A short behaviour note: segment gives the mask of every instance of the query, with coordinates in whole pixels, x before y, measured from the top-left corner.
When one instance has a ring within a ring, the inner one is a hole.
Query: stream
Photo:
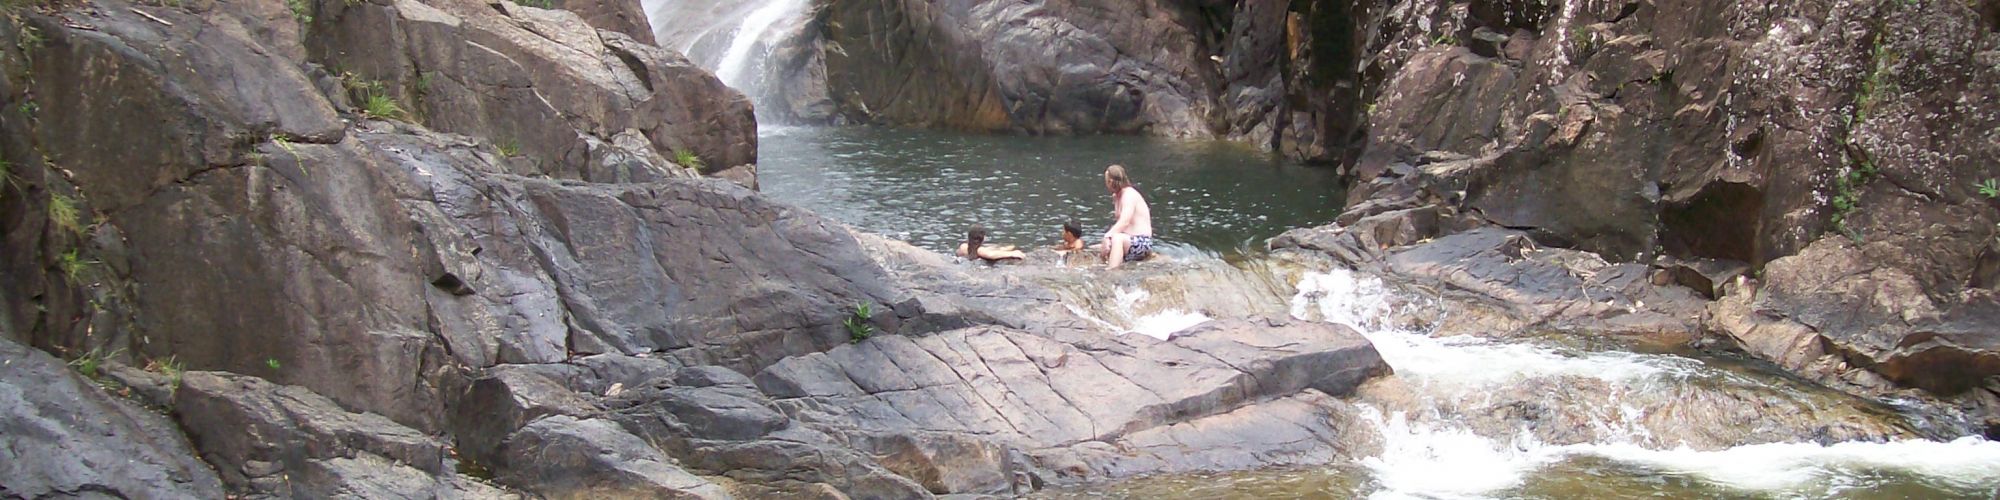
[[[1063,221],[1075,219],[1093,236],[1110,223],[1109,204],[1099,176],[1108,163],[1126,164],[1151,203],[1162,248],[1172,267],[1130,279],[1094,280],[1089,270],[994,269],[1047,285],[1109,333],[1171,336],[1173,332],[1225,314],[1277,314],[1350,326],[1371,340],[1396,374],[1367,383],[1346,401],[1371,445],[1342,461],[1319,467],[1156,476],[1038,491],[1044,498],[1994,498],[2000,487],[2000,443],[1956,435],[1912,403],[1851,397],[1792,377],[1762,362],[1728,352],[1662,351],[1575,334],[1523,339],[1433,336],[1423,316],[1438,309],[1421,295],[1325,262],[1266,254],[1262,241],[1290,228],[1324,225],[1337,215],[1344,194],[1333,172],[1288,163],[1240,145],[1130,137],[1018,137],[872,128],[807,128],[764,125],[760,140],[760,181],[764,193],[855,227],[947,253],[973,224],[986,225],[996,243],[1035,246],[1052,243]],[[717,2],[646,0],[661,42],[679,49],[755,99],[769,80],[759,65],[785,24],[802,13],[804,1]]]

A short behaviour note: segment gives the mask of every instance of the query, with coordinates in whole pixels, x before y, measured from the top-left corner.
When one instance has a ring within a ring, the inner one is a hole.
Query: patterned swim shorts
[[[1153,238],[1148,235],[1133,235],[1123,260],[1128,262],[1144,260],[1152,253]]]

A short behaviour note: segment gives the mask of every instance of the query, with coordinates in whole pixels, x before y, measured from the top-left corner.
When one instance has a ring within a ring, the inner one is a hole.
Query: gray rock
[[[368,491],[402,491],[413,483],[428,485],[421,489],[456,490],[455,463],[445,445],[422,433],[375,414],[348,412],[330,399],[298,386],[280,386],[255,378],[219,372],[187,372],[174,399],[174,415],[206,459],[215,466],[223,482],[233,490],[284,496],[295,495],[325,497],[345,492],[365,496]],[[316,481],[289,481],[295,475],[321,478]],[[373,459],[354,459],[359,455],[370,455]]]
[[[723,488],[683,470],[643,440],[604,420],[552,416],[532,422],[507,438],[503,451],[505,471],[499,479],[545,496],[561,498],[606,497],[688,498],[717,499],[732,497]]]
[[[0,337],[0,496],[27,498],[94,496],[129,498],[220,498],[224,492],[214,470],[200,460],[172,423],[157,414],[109,394],[73,372],[61,360]]]

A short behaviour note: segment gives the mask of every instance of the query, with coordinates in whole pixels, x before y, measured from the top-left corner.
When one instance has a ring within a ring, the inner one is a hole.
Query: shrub
[[[850,343],[857,343],[872,337],[877,332],[873,325],[868,322],[872,319],[872,305],[864,302],[853,305],[849,317],[842,322],[850,334]]]
[[[1980,194],[1990,199],[2000,199],[2000,179],[1989,178],[1982,183],[1976,184],[1977,189]]]
[[[519,142],[515,140],[507,140],[496,143],[496,148],[499,155],[504,158],[513,158],[519,156],[522,150]]]
[[[58,266],[72,284],[82,284],[87,271],[98,262],[81,258],[77,250],[72,249],[58,256]]]
[[[703,172],[707,169],[705,162],[691,150],[683,149],[674,151],[674,157],[673,162],[684,167],[692,169],[698,172]]]
[[[286,4],[290,10],[293,17],[302,25],[306,25],[312,23],[313,19],[310,3],[306,0],[286,0]]]

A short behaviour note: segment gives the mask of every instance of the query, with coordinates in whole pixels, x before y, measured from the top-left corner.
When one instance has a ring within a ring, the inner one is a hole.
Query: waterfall
[[[681,50],[692,61],[715,74],[725,84],[742,92],[756,103],[760,114],[767,108],[766,103],[776,94],[769,61],[774,51],[809,7],[809,0],[644,0],[644,8],[660,46]]]

